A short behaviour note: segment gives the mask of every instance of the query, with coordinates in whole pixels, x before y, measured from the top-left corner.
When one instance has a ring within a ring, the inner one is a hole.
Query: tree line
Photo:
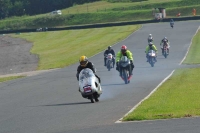
[[[77,4],[89,3],[90,2],[101,1],[99,0],[0,0],[0,18],[3,19],[7,17],[15,16],[32,15],[47,13],[52,11],[55,10],[67,8]]]

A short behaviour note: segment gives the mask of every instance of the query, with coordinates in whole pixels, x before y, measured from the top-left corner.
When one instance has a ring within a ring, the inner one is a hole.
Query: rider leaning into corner
[[[76,76],[78,81],[79,79],[79,73],[80,73],[82,69],[87,68],[91,69],[95,75],[99,80],[99,84],[101,82],[100,77],[96,75],[96,71],[94,70],[96,70],[93,64],[94,63],[89,62],[87,57],[85,56],[81,56],[79,60],[80,64],[77,69],[77,73]]]
[[[168,39],[166,38],[168,37],[164,37],[161,41],[160,44],[162,52],[162,55],[164,53],[164,49],[163,48],[165,43],[167,45],[167,49],[169,54],[169,50],[170,44],[169,46],[170,43]]]
[[[121,46],[121,50],[117,53],[116,58],[116,66],[117,64],[116,71],[117,69],[120,73],[120,76],[123,76],[121,74],[123,73],[119,70],[121,70],[119,64],[119,62],[122,56],[127,56],[127,57],[130,61],[131,64],[129,66],[129,75],[132,76],[132,72],[134,67],[133,61],[133,57],[131,52],[127,49],[127,46],[123,45]]]
[[[113,56],[112,60],[113,62],[113,69],[115,64],[115,60],[114,56],[115,58],[115,53],[113,49],[112,50],[111,45],[110,47],[109,45],[107,50],[105,50],[104,55],[104,66],[106,66],[106,57],[110,52]]]
[[[156,56],[157,58],[157,49],[155,45],[154,46],[153,42],[149,42],[149,44],[146,48],[145,53],[146,53],[147,63],[148,61],[148,57],[149,59],[148,54],[149,50],[154,50],[156,52]],[[155,61],[157,61],[157,59],[155,57]]]

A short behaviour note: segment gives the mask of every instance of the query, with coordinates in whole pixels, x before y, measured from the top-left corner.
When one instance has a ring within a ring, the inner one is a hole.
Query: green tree
[[[8,16],[9,14],[9,8],[13,6],[12,5],[10,1],[11,0],[0,0],[0,18],[2,19]]]

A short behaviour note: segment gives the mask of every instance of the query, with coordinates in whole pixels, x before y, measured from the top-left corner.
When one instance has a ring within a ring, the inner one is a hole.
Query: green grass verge
[[[183,63],[186,64],[200,64],[200,51],[199,53],[200,49],[200,30],[199,30],[196,35],[196,37],[195,35],[192,41],[192,44],[190,48],[190,50],[186,58]]]
[[[158,88],[159,89],[140,105],[134,111],[124,118],[123,119],[124,121],[145,120],[159,119],[174,118],[176,118],[198,116],[200,115],[200,95],[199,97],[200,91],[200,85],[199,81],[200,75],[200,68],[189,68],[185,69],[180,69],[176,70],[172,77],[167,80],[162,86]],[[184,63],[189,64],[199,64],[200,62],[200,52],[199,54],[200,46],[200,31],[194,36],[190,50],[188,54]]]
[[[95,54],[104,50],[110,45],[122,40],[135,31],[141,27],[140,25],[133,25],[129,26],[122,26],[103,28],[92,29],[76,30],[57,31],[53,32],[49,32],[27,33],[23,33],[19,35],[13,35],[11,36],[16,37],[23,38],[31,42],[34,42],[33,48],[31,50],[32,53],[39,55],[39,62],[38,69],[40,70],[45,69],[60,68],[65,67],[74,63],[78,62],[80,56],[85,55],[89,57],[93,56]]]
[[[0,82],[6,82],[7,81],[16,79],[26,77],[24,76],[12,76],[10,77],[4,77],[0,78]]]
[[[194,68],[196,69],[180,69],[176,71],[175,72],[172,77],[167,80],[154,94],[152,94],[150,98],[146,100],[137,108],[131,113],[122,120],[128,121],[137,120],[148,120],[159,119],[174,118],[187,117],[196,116],[200,115],[200,102],[199,104],[200,98],[199,96],[200,92],[200,85],[199,81],[200,75],[197,73],[200,73],[200,69],[198,68]]]

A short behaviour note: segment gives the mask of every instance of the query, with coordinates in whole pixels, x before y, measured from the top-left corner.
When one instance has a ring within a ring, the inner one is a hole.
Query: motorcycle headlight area
[[[84,86],[83,89],[85,93],[88,93],[92,91],[91,86],[92,85],[86,85],[88,86]]]

